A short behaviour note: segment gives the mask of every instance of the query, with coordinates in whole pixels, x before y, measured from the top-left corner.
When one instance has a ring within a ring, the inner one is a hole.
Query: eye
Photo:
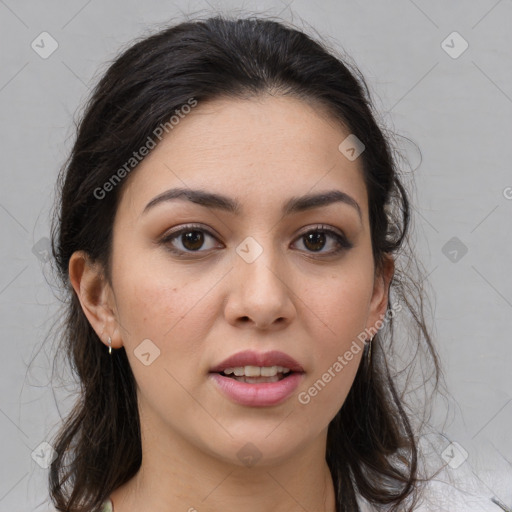
[[[308,252],[332,255],[337,254],[345,250],[351,249],[353,245],[344,235],[322,225],[320,225],[301,234],[298,240],[302,240]],[[326,251],[321,252],[330,238],[331,240],[331,245],[334,245],[334,250]]]
[[[208,252],[206,251],[199,251],[208,237],[215,239],[214,235],[199,225],[189,225],[181,228],[166,235],[161,239],[161,243],[167,246],[168,250],[180,256],[196,252]],[[178,242],[181,247],[175,247]]]
[[[209,238],[216,240],[216,237],[200,225],[188,225],[169,233],[162,238],[160,242],[166,246],[168,250],[177,255],[182,256],[193,253],[208,252],[212,247],[202,251],[199,249],[204,248],[205,240]],[[350,249],[354,246],[344,235],[321,225],[302,233],[298,239],[302,241],[307,252],[330,255],[334,255],[346,250]],[[322,251],[329,241],[334,248],[328,251]]]

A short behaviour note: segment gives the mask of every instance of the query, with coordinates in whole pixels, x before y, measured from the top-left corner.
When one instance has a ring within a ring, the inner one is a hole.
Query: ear
[[[389,289],[395,270],[395,266],[394,259],[390,253],[386,253],[381,272],[375,274],[374,283],[374,287],[370,304],[370,308],[366,328],[372,333],[376,333],[381,325],[385,316],[388,305]],[[370,338],[374,335],[372,334]]]
[[[123,345],[117,320],[114,297],[112,290],[104,275],[103,268],[97,263],[93,263],[85,252],[77,251],[71,255],[68,268],[71,284],[81,304],[83,311],[92,327],[100,339],[108,346],[108,338],[111,337],[112,348],[119,348]]]

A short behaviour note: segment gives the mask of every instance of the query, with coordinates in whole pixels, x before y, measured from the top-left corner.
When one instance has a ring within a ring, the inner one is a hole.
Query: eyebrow
[[[240,215],[242,211],[242,206],[237,200],[223,195],[202,190],[185,188],[172,188],[160,194],[154,198],[147,204],[142,213],[144,214],[157,205],[161,203],[178,199],[186,200],[204,207],[222,210],[235,215]],[[360,220],[362,221],[362,212],[360,207],[356,200],[346,193],[339,190],[331,190],[314,194],[309,194],[297,197],[292,197],[283,205],[282,214],[284,216],[329,205],[335,203],[344,203],[354,208],[357,212]]]

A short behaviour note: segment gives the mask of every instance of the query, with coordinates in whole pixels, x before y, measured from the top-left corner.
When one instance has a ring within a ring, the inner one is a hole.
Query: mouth
[[[305,375],[303,367],[292,357],[279,351],[273,351],[265,353],[259,353],[252,351],[243,351],[232,356],[210,369],[209,375],[212,381],[225,397],[240,405],[255,407],[265,407],[278,405],[289,399],[303,380]]]
[[[216,365],[210,369],[210,373],[222,373],[226,376],[231,377],[246,377],[250,378],[263,377],[276,377],[279,373],[281,377],[292,372],[304,373],[304,368],[293,358],[287,354],[279,351],[273,351],[262,353],[249,350],[245,350],[229,357]]]
[[[226,368],[224,371],[218,372],[221,376],[230,378],[240,382],[252,384],[272,383],[277,382],[289,377],[296,372],[294,372],[288,368],[280,366],[265,367],[251,366],[244,367],[238,367]]]

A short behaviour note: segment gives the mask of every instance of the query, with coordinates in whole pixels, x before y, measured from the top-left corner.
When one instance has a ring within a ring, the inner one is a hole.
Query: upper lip
[[[210,372],[214,373],[215,372],[219,373],[228,368],[251,366],[267,367],[276,366],[284,367],[296,372],[304,372],[303,367],[294,359],[290,356],[280,351],[271,351],[263,353],[260,353],[250,350],[239,352],[229,357],[210,369]]]

